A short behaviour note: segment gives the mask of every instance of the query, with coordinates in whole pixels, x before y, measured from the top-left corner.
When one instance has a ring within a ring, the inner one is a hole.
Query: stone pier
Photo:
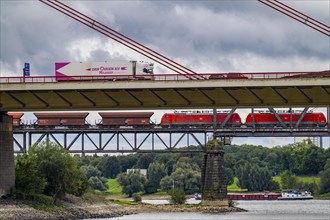
[[[207,150],[204,156],[204,161],[202,173],[202,203],[208,205],[221,205],[226,206],[228,205],[227,198],[227,192],[226,177],[224,163],[224,150],[223,143],[218,140],[214,140],[208,143]]]
[[[15,177],[14,158],[13,135],[13,131],[12,118],[5,113],[0,111],[0,196],[6,195],[12,193],[14,189],[15,185]]]

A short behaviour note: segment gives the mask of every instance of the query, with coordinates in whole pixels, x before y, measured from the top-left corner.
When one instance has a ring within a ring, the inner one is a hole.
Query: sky
[[[264,5],[256,0],[252,0],[174,1],[121,1],[117,0],[83,1],[63,1],[63,2],[102,23],[122,33],[138,42],[199,73],[224,72],[321,71],[330,69],[330,38]],[[21,76],[24,63],[28,62],[31,66],[31,75],[35,76],[54,75],[54,62],[60,62],[126,60],[150,61],[149,59],[127,48],[38,1],[32,0],[0,0],[0,76]],[[282,0],[285,4],[307,15],[328,25],[330,21],[330,0],[306,0],[286,1]],[[237,144],[246,143],[252,143],[270,146],[282,145],[292,142],[294,138],[262,138],[252,139],[237,139]],[[172,71],[155,63],[155,73],[170,73]],[[89,120],[94,121],[98,117],[96,112],[91,112]],[[240,109],[239,111],[246,115],[249,110]],[[329,137],[323,143],[329,147]],[[315,109],[315,111],[325,111],[325,109]],[[155,116],[160,115],[164,112],[157,112]]]

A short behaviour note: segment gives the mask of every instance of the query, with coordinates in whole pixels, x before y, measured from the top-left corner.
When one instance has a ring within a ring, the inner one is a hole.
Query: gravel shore
[[[83,200],[79,198],[75,198],[71,197],[72,198],[61,201],[57,204],[62,208],[48,212],[33,208],[33,203],[27,201],[8,199],[0,199],[0,220],[34,220],[55,219],[53,220],[62,219],[74,219],[97,218],[107,218],[116,217],[138,213],[136,209],[132,207],[121,206],[113,203],[107,202],[91,202]]]
[[[70,197],[57,203],[57,205],[62,208],[57,209],[59,210],[43,211],[33,208],[33,203],[27,201],[8,199],[0,199],[0,220],[36,220],[55,219],[53,220],[62,219],[79,219],[102,218],[109,218],[146,212],[198,212],[213,213],[236,212],[244,211],[243,209],[232,207],[208,206],[196,206],[174,205],[152,205],[148,204],[128,205],[119,205],[106,201],[94,202],[75,197]]]

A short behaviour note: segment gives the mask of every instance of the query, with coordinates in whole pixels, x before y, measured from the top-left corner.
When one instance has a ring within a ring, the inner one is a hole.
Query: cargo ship
[[[227,196],[228,199],[231,200],[276,200],[282,195],[279,193],[229,193]]]
[[[228,193],[227,198],[229,200],[277,200],[281,195],[281,193]],[[195,199],[197,200],[201,200],[202,198],[201,194],[195,194]]]
[[[311,193],[312,192],[306,192],[308,191],[303,192],[295,191],[289,191],[285,192],[282,192],[280,197],[277,198],[280,200],[306,200],[313,199],[313,197]]]

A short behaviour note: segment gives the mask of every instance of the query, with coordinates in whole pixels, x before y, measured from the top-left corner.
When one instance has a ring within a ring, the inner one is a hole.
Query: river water
[[[111,220],[160,220],[170,219],[171,220],[240,220],[330,220],[330,200],[311,200],[289,201],[283,201],[273,200],[271,201],[237,201],[237,206],[247,210],[248,212],[227,213],[217,214],[191,213],[143,213],[114,218],[111,218]]]

